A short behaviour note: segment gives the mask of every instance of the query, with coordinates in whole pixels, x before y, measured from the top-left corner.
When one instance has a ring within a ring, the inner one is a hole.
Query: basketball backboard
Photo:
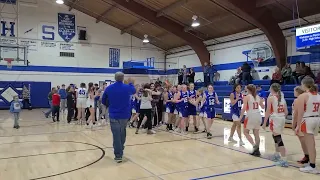
[[[11,59],[14,61],[11,61],[12,66],[26,66],[27,64],[27,46],[23,46],[8,44],[0,44],[0,65],[5,65],[6,67],[8,63],[7,59]]]

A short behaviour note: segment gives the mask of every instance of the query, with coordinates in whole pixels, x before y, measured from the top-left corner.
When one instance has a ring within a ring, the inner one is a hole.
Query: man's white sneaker
[[[319,173],[316,168],[312,168],[310,165],[305,167],[298,169],[302,172],[314,174],[318,174]]]

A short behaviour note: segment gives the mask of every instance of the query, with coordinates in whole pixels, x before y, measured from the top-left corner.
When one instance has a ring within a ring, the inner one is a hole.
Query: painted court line
[[[235,171],[229,172],[218,174],[207,176],[202,177],[198,178],[190,179],[193,180],[199,180],[211,178],[222,176],[233,174],[235,174],[245,172],[257,170],[268,168],[275,167],[275,165],[271,165],[269,166],[265,166],[254,168],[247,169]]]

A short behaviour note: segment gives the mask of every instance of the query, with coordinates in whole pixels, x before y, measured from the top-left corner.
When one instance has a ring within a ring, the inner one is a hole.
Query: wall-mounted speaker
[[[79,36],[78,40],[87,40],[87,34],[86,30],[80,30],[79,32]]]

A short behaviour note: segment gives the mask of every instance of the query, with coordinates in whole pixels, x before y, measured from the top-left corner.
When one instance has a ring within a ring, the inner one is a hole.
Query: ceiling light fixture
[[[64,1],[62,0],[56,0],[56,3],[59,4],[64,4]]]
[[[192,17],[193,21],[191,25],[192,27],[196,27],[200,26],[200,22],[196,19],[199,18],[195,15]]]
[[[149,43],[148,37],[149,36],[145,34],[144,36],[143,43]]]

